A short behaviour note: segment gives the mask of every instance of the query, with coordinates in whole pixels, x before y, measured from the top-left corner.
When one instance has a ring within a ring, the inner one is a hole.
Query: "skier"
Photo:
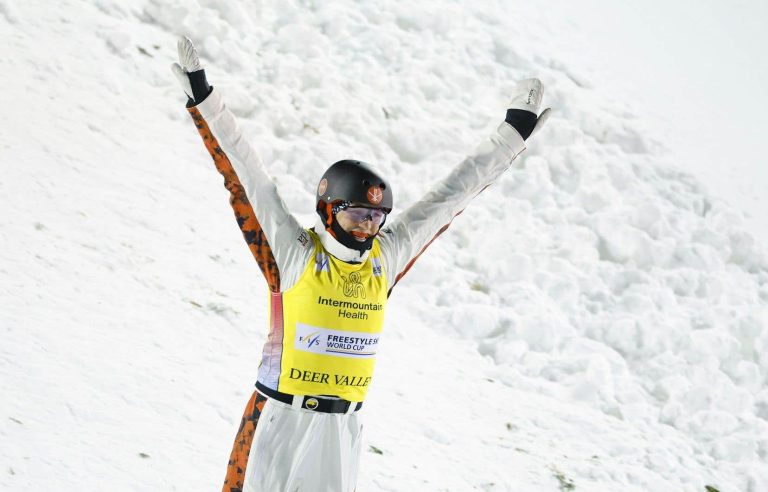
[[[421,199],[394,218],[389,217],[393,204],[393,188],[371,165],[355,160],[342,160],[328,167],[318,183],[315,203],[318,217],[313,228],[303,228],[285,207],[254,148],[249,144],[218,91],[209,86],[192,41],[183,37],[178,42],[179,62],[171,67],[189,98],[187,107],[227,187],[239,226],[270,287],[270,330],[259,367],[256,388],[246,407],[229,462],[223,492],[328,491],[352,492],[355,488],[361,444],[361,421],[359,413],[372,380],[375,358],[382,331],[384,308],[390,292],[422,253],[478,193],[495,181],[526,147],[525,140],[543,125],[549,114],[549,108],[537,117],[543,89],[539,79],[528,79],[516,84],[504,123],[468,157]]]

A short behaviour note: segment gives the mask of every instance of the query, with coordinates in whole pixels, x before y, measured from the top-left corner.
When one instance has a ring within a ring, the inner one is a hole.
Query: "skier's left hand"
[[[212,89],[208,83],[196,49],[192,41],[187,36],[183,36],[178,39],[177,46],[179,63],[172,63],[171,69],[185,92],[195,105],[201,103],[208,95]]]
[[[546,109],[537,117],[543,95],[543,86],[540,80],[536,78],[530,78],[518,82],[513,90],[513,95],[509,104],[505,121],[514,127],[525,141],[543,127],[549,117],[550,112],[550,108]]]

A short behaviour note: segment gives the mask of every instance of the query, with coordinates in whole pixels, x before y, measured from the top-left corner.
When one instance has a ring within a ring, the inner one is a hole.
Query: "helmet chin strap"
[[[347,232],[339,225],[334,216],[330,228],[326,227],[327,230],[345,247],[359,251],[361,254],[372,248],[372,245],[376,235],[367,236],[366,241],[358,241],[353,234]]]

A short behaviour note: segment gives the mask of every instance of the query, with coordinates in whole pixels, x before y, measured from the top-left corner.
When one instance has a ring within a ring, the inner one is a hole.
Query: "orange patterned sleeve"
[[[209,153],[213,160],[216,168],[223,177],[225,186],[230,193],[230,203],[233,209],[238,225],[249,248],[257,262],[272,292],[280,292],[280,275],[272,251],[264,233],[257,219],[243,187],[229,159],[220,146],[206,122],[200,113],[195,107],[187,108]]]

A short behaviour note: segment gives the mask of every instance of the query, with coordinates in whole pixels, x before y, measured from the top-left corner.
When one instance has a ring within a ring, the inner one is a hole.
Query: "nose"
[[[375,233],[377,228],[372,219],[368,219],[359,224],[359,228],[367,234],[371,235]]]

